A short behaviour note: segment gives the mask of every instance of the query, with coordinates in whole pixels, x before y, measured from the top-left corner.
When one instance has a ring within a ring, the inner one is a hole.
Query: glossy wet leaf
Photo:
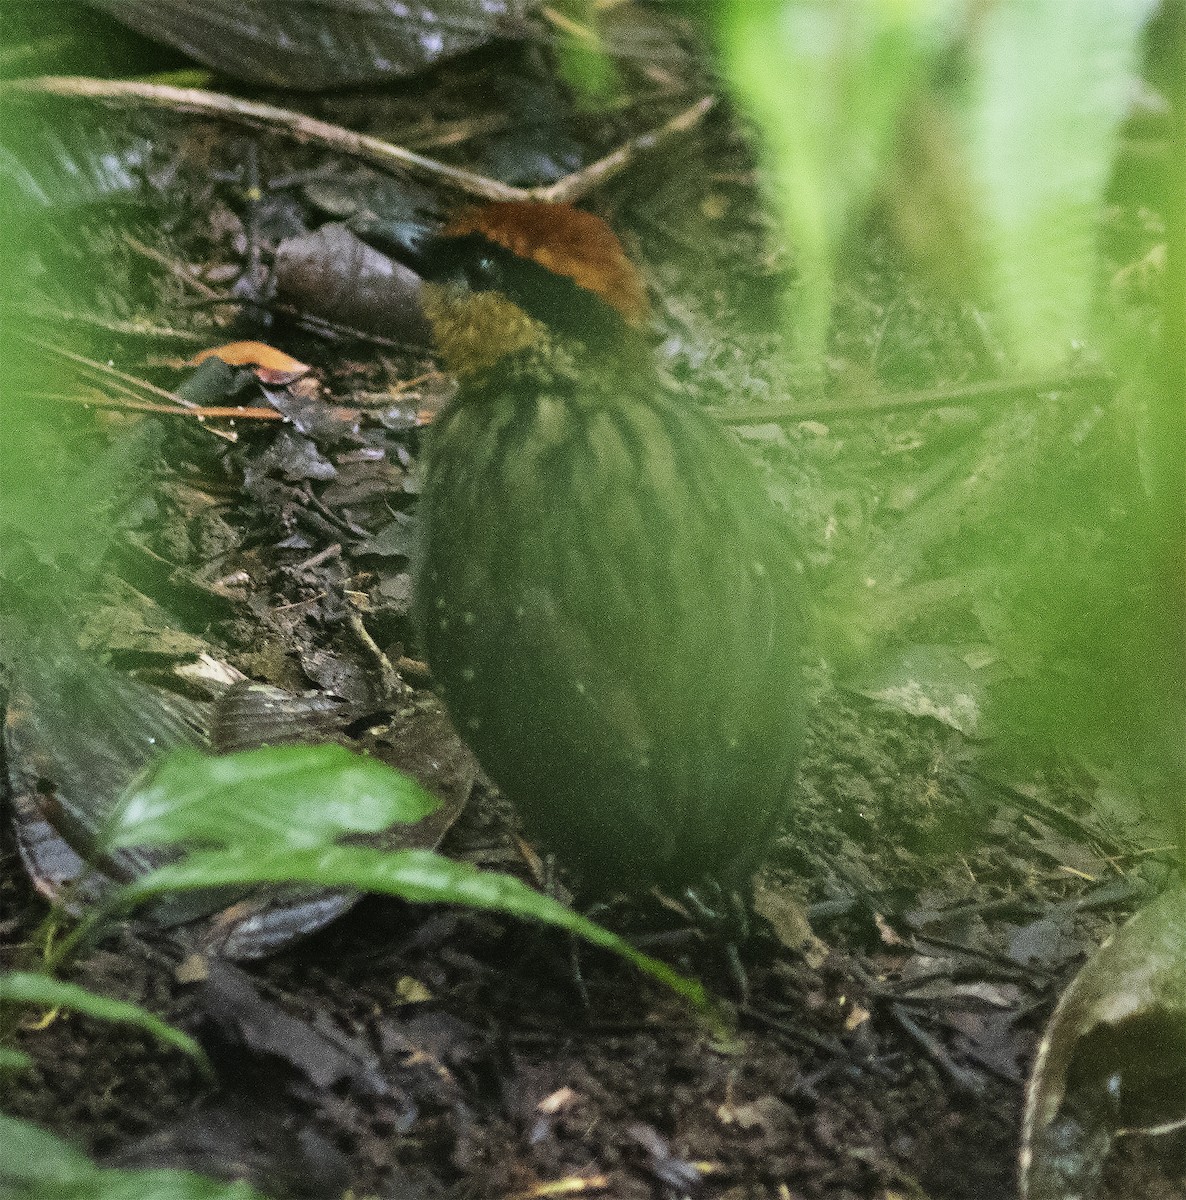
[[[410,777],[397,773],[374,759],[358,755],[336,745],[264,747],[214,758],[189,750],[176,750],[125,796],[103,838],[108,848],[189,842],[204,845],[296,849],[323,846],[346,834],[378,832],[396,823],[415,823],[437,808],[437,801]]]
[[[303,312],[341,326],[379,333],[425,345],[431,340],[421,298],[421,279],[413,270],[369,245],[344,225],[330,222],[311,233],[287,238],[277,246],[275,260],[277,297]]]
[[[1130,920],[1098,949],[1063,995],[1042,1039],[1027,1093],[1021,1157],[1022,1196],[1028,1200],[1090,1200],[1098,1187],[1105,1159],[1116,1137],[1123,1132],[1164,1133],[1186,1126],[1186,890],[1172,888]]]
[[[284,847],[265,842],[222,851],[199,851],[128,886],[123,893],[127,902],[135,904],[172,892],[235,885],[270,883],[301,883],[379,893],[423,903],[451,903],[497,911],[554,925],[618,954],[703,1009],[707,1003],[703,989],[656,960],[637,951],[624,940],[509,875],[476,869],[427,851],[385,852],[358,846]]]
[[[438,61],[476,48],[496,37],[522,35],[522,24],[515,19],[524,6],[514,0],[429,0],[412,4],[388,0],[361,3],[357,0],[201,0],[88,0],[92,4],[150,38],[171,45],[216,70],[253,83],[312,90],[410,75]]]
[[[52,1008],[67,1008],[100,1020],[137,1027],[164,1044],[178,1049],[205,1065],[205,1054],[194,1039],[137,1005],[100,995],[74,984],[46,975],[29,972],[10,972],[0,976],[0,1004],[24,1004]]]

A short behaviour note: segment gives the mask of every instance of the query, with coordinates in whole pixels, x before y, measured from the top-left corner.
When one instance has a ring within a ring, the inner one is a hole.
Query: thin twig
[[[134,396],[151,395],[169,404],[192,411],[200,405],[177,394],[161,388],[145,380],[126,374],[113,367],[23,333],[17,332],[17,336],[23,341],[49,354],[67,361],[90,372],[97,374],[119,390],[127,391]]]
[[[225,298],[224,294],[212,288],[194,274],[192,267],[140,241],[125,231],[122,236],[125,243],[135,252],[164,267],[184,284],[207,299],[220,300]]]
[[[956,1063],[939,1040],[930,1034],[915,1022],[905,1007],[897,1002],[889,1006],[892,1017],[901,1028],[947,1076],[955,1087],[961,1092],[975,1096],[983,1095],[985,1087],[983,1079],[978,1075]]]
[[[724,424],[755,424],[788,422],[818,419],[822,417],[842,417],[912,408],[938,407],[972,401],[995,402],[1026,394],[1045,394],[1113,387],[1116,377],[1105,371],[1082,371],[1045,376],[1021,377],[912,392],[871,395],[761,408],[711,409],[715,417]]]
[[[198,406],[192,409],[179,409],[174,406],[129,398],[118,398],[102,394],[91,395],[38,391],[25,393],[28,397],[55,402],[72,403],[88,407],[142,412],[191,418],[201,421],[213,419],[284,421],[285,417],[275,409],[264,407]]]
[[[490,200],[527,199],[526,191],[418,154],[378,138],[363,134],[287,109],[201,89],[185,88],[127,80],[108,80],[69,76],[45,76],[6,83],[2,90],[37,92],[73,98],[82,98],[123,105],[148,105],[197,116],[219,118],[288,137],[301,143],[321,146],[388,170],[426,176],[471,195]]]
[[[570,203],[610,179],[642,153],[651,150],[670,137],[696,127],[716,101],[708,96],[661,126],[632,140],[602,159],[550,185],[526,190],[419,154],[389,142],[283,108],[200,89],[190,89],[130,80],[108,80],[70,76],[43,76],[38,78],[9,81],[0,86],[0,93],[18,91],[88,99],[112,104],[157,106],[177,112],[232,121],[338,152],[390,172],[404,172],[428,178],[468,195],[491,201],[536,200]]]
[[[38,305],[29,305],[0,302],[0,312],[16,312],[45,324],[86,325],[117,336],[197,344],[207,344],[211,335],[193,330],[186,330],[152,324],[142,319],[123,320],[107,317],[100,314],[65,310]]]
[[[586,26],[579,23],[572,18],[550,6],[545,6],[540,9],[540,15],[562,32],[575,40],[583,42],[596,48],[599,44],[598,34]]]
[[[687,132],[699,124],[716,103],[715,97],[709,95],[657,128],[632,139],[608,155],[547,186],[530,190],[531,197],[538,200],[571,203],[595,189],[622,171],[643,153],[651,152],[673,136]]]
[[[352,610],[348,615],[347,622],[357,641],[370,658],[377,669],[379,689],[378,702],[388,704],[406,697],[409,691],[408,685],[403,681],[387,655],[377,644],[367,628],[360,613]]]

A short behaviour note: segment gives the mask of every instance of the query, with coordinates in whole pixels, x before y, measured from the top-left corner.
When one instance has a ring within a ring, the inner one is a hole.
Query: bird
[[[458,378],[456,391],[429,429],[424,456],[413,579],[413,617],[431,673],[462,739],[520,816],[526,833],[566,866],[589,895],[713,887],[744,890],[767,851],[790,801],[805,722],[804,652],[807,640],[799,562],[790,526],[737,441],[659,371],[646,342],[647,294],[636,269],[604,219],[569,205],[530,201],[493,203],[464,210],[446,224],[429,252],[424,302],[443,364]]]

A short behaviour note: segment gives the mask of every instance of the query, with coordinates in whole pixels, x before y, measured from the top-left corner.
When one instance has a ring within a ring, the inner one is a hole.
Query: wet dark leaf
[[[245,682],[236,684],[221,697],[213,710],[209,735],[210,744],[217,753],[223,754],[255,748],[262,745],[275,746],[330,737],[348,720],[348,706],[335,697],[319,693],[297,696],[270,685]]]
[[[440,60],[469,51],[497,37],[521,35],[522,0],[434,0],[430,3],[405,4],[392,0],[209,0],[197,5],[189,0],[88,0],[149,38],[171,45],[212,68],[253,83],[313,90],[413,74]]]
[[[277,475],[289,481],[313,480],[326,481],[336,478],[337,469],[318,449],[310,439],[287,429],[277,435],[268,451],[259,456],[249,474],[263,473]]]
[[[1129,921],[1101,946],[1063,995],[1042,1040],[1028,1089],[1021,1156],[1022,1195],[1029,1200],[1089,1200],[1096,1192],[1105,1159],[1116,1137],[1127,1130],[1161,1134],[1186,1126],[1186,916],[1186,892],[1173,887]]]
[[[426,242],[445,222],[447,215],[440,193],[407,177],[393,178],[372,170],[362,169],[347,173],[338,172],[327,178],[314,180],[305,185],[304,193],[309,202],[326,215],[344,223],[368,243],[385,252],[414,263],[422,253]]]
[[[217,357],[208,357],[173,390],[177,395],[196,404],[213,406],[244,398],[244,393],[254,385],[255,377],[250,370],[234,367]]]
[[[359,554],[372,555],[383,557],[407,557],[411,554],[415,536],[413,523],[409,517],[403,514],[398,514],[395,518],[356,548]]]
[[[309,315],[337,325],[425,345],[429,340],[429,328],[420,303],[420,277],[413,271],[366,244],[342,224],[330,224],[309,235],[287,239],[277,247],[275,269],[278,298]]]
[[[207,964],[207,976],[200,986],[199,1002],[209,1027],[203,1035],[237,1051],[245,1051],[259,1059],[273,1059],[285,1063],[319,1092],[345,1083],[362,1095],[383,1095],[390,1092],[376,1057],[367,1047],[341,1036],[332,1042],[305,1021],[296,1018],[260,995],[249,976],[240,969],[214,960]]]

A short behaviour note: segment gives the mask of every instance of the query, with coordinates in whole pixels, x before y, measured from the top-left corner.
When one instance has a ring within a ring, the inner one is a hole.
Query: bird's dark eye
[[[471,268],[471,285],[478,289],[490,289],[501,288],[503,283],[503,271],[500,263],[494,255],[484,253],[478,256],[474,261]]]

